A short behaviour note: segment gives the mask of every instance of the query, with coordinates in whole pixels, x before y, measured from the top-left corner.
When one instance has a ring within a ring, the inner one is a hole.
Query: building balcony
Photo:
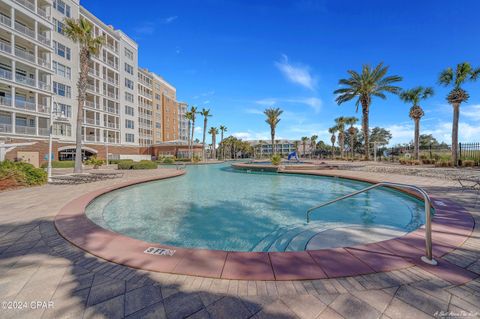
[[[36,87],[36,84],[35,79],[30,78],[20,74],[16,74],[15,79],[16,82],[22,84],[30,86]]]
[[[100,106],[91,101],[87,101],[89,100],[85,101],[85,107],[95,109],[100,109]]]
[[[5,80],[9,80],[11,81],[13,76],[12,72],[7,70],[1,69],[0,67],[0,78],[7,79]]]
[[[12,100],[11,98],[3,97],[5,96],[0,96],[0,105],[10,107],[12,106]]]
[[[95,119],[89,118],[84,118],[84,122],[82,123],[89,125],[100,125],[100,121],[96,121]]]
[[[47,83],[42,81],[38,81],[38,88],[39,88],[46,91],[50,91],[51,86]]]
[[[115,53],[118,54],[118,50],[111,44],[107,42],[106,44],[105,42],[105,47],[109,49]]]
[[[50,131],[49,128],[43,128],[39,127],[38,130],[38,135],[43,136],[49,136]]]
[[[110,77],[107,77],[103,79],[105,80],[109,83],[114,85],[118,85],[118,80],[117,82],[114,78]]]
[[[86,135],[88,136],[84,136],[83,140],[89,142],[95,142],[99,141],[99,139],[93,135]]]
[[[99,72],[97,71],[93,68],[89,68],[88,73],[90,75],[95,76],[99,76]]]
[[[107,96],[112,98],[114,99],[118,99],[118,94],[117,96],[114,92],[106,91],[104,95],[108,95]]]
[[[29,37],[33,39],[35,39],[35,31],[15,21],[14,25],[14,29],[23,34],[28,36]]]
[[[34,101],[15,100],[15,108],[16,108],[24,110],[36,112],[36,105]]]
[[[15,2],[16,2],[27,8],[32,11],[35,12],[35,4],[33,2],[26,0],[15,0]]]
[[[46,59],[39,57],[37,58],[38,64],[39,65],[45,68],[50,69],[51,66],[49,61]]]
[[[11,54],[12,50],[12,48],[10,44],[4,42],[0,42],[0,51],[10,54]]]
[[[13,126],[9,124],[1,124],[0,122],[0,133],[12,133],[13,131]]]
[[[17,134],[32,135],[36,135],[36,127],[32,126],[24,126],[16,125],[15,128],[15,133]]]
[[[46,10],[42,8],[38,7],[37,8],[37,13],[42,17],[46,19],[49,19],[49,17]]]
[[[17,48],[15,48],[15,56],[16,56],[24,60],[26,60],[30,62],[35,63],[35,55],[24,50]]]
[[[115,124],[117,123],[109,122],[105,124],[107,125],[106,126],[110,128],[116,129],[119,127]]]
[[[43,35],[40,33],[38,33],[37,36],[38,41],[48,46],[50,46],[50,39],[47,38],[47,36]]]
[[[118,112],[116,108],[112,107],[104,107],[104,111],[109,113],[118,114]]]
[[[12,22],[10,18],[3,15],[0,15],[0,24],[2,24],[6,26],[10,27],[12,26]]]

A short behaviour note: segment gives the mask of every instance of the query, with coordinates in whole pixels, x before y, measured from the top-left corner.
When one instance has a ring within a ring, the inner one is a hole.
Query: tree
[[[306,136],[302,137],[301,138],[303,150],[303,157],[307,156],[306,155],[306,146],[308,141],[308,137],[304,137]]]
[[[424,114],[423,110],[419,104],[421,100],[424,100],[430,97],[434,94],[433,88],[429,87],[425,88],[420,86],[400,92],[400,97],[402,101],[413,104],[410,109],[409,114],[410,118],[414,121],[415,126],[414,137],[414,153],[415,159],[419,160],[419,148],[420,126],[420,121]]]
[[[191,118],[192,124],[191,136],[190,141],[191,145],[190,145],[192,156],[193,158],[193,150],[194,136],[195,126],[196,116],[198,113],[197,107],[196,107],[192,105],[190,109],[190,111],[192,119]],[[196,141],[195,139],[195,143],[197,143]]]
[[[219,130],[220,128],[221,134],[221,140],[220,144],[222,145],[223,141],[224,137],[224,132],[228,131],[227,130],[227,127],[223,125],[220,125]],[[222,159],[225,160],[225,156],[224,147],[222,146]]]
[[[259,139],[258,144],[260,148],[260,158],[263,158],[263,146],[265,143],[265,141],[261,140],[260,141]]]
[[[207,129],[208,117],[211,117],[210,110],[208,109],[203,108],[201,112],[199,113],[204,119],[203,133],[202,148],[202,158],[204,162],[206,160],[205,147],[206,131]]]
[[[192,123],[193,115],[191,111],[187,111],[185,114],[185,118],[188,122],[188,126],[187,130],[188,130],[187,136],[188,152],[189,159],[192,159],[191,139],[190,133],[192,128]]]
[[[342,116],[335,119],[335,121],[338,131],[338,141],[340,149],[340,155],[342,159],[344,157],[345,141],[345,117]]]
[[[271,132],[272,153],[273,156],[275,153],[275,139],[276,127],[280,121],[280,116],[283,112],[284,111],[279,108],[275,108],[271,107],[273,108],[268,108],[264,110],[264,114],[266,115],[267,119],[265,120],[267,124],[269,124]]]
[[[208,133],[212,135],[212,152],[211,154],[212,158],[216,159],[216,136],[219,132],[217,128],[212,126],[208,132]]]
[[[353,126],[358,122],[358,118],[354,117],[346,117],[345,120],[345,124],[350,125],[348,132],[349,139],[351,151],[352,160],[354,159],[355,141],[355,136],[357,133],[357,131],[355,127]]]
[[[461,103],[467,102],[470,94],[461,87],[468,81],[476,81],[480,74],[480,68],[473,69],[470,63],[465,62],[457,65],[455,71],[450,67],[441,72],[439,78],[439,82],[441,85],[448,86],[453,85],[453,88],[448,95],[447,98],[448,103],[452,105],[453,109],[452,141],[452,161],[456,167],[458,164],[458,129],[460,114],[460,107]]]
[[[295,140],[293,144],[294,144],[294,148],[296,152],[298,152],[299,144],[300,146],[300,141],[296,140]]]
[[[92,24],[81,16],[78,20],[67,18],[64,22],[64,34],[74,42],[79,44],[80,48],[80,69],[79,78],[77,82],[78,95],[77,99],[78,103],[76,123],[76,142],[75,163],[74,172],[78,173],[82,172],[82,141],[83,119],[83,107],[85,103],[88,76],[89,64],[92,55],[97,55],[106,39],[102,36],[95,37]]]
[[[391,138],[392,138],[392,134],[387,130],[383,128],[379,127],[375,127],[370,131],[371,142],[376,144],[382,147],[388,145]]]
[[[316,140],[318,139],[318,135],[312,135],[310,138],[311,155],[311,157],[310,155],[311,159],[314,154],[315,149],[316,151]]]
[[[369,148],[369,114],[371,102],[373,97],[378,97],[386,100],[386,92],[394,94],[399,94],[400,88],[391,84],[402,81],[401,76],[386,76],[388,70],[388,66],[383,66],[382,62],[373,69],[368,65],[363,65],[361,73],[351,70],[348,71],[350,78],[338,80],[343,87],[334,91],[337,96],[336,99],[337,104],[340,105],[350,100],[357,99],[355,104],[358,110],[360,104],[362,107],[362,129],[364,137],[365,149],[365,159],[368,160],[370,155]]]
[[[334,158],[336,137],[336,133],[338,129],[335,125],[334,127],[329,128],[329,133],[332,134],[330,139],[332,144],[332,159]]]

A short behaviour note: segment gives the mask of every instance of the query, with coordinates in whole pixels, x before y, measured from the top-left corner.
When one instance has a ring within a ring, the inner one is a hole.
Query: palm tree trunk
[[[453,164],[454,166],[458,166],[458,128],[459,124],[460,108],[460,103],[456,103],[452,105],[453,107],[453,115],[452,136],[452,158]]]
[[[222,129],[221,134],[221,141],[220,146],[221,144],[222,159],[225,160],[225,150],[224,150],[225,148],[223,144],[224,135],[224,131]]]
[[[82,48],[80,54],[80,72],[79,79],[77,84],[78,92],[78,105],[77,112],[76,143],[75,162],[74,173],[81,173],[83,169],[82,168],[82,146],[83,114],[83,107],[85,100],[86,92],[87,80],[89,65],[88,66],[89,57],[88,48]]]
[[[204,121],[203,138],[203,140],[202,145],[203,143],[202,151],[202,156],[204,162],[205,160],[205,144],[206,136],[207,120],[205,116]]]
[[[191,148],[192,158],[193,160],[194,152],[194,144],[193,146],[194,141],[194,137],[195,123],[195,119],[192,120],[191,137],[190,142],[191,144]],[[194,115],[195,117],[195,114]]]
[[[336,158],[335,157],[335,153],[334,155],[335,151],[334,147],[335,143],[332,143],[332,159]]]
[[[354,159],[354,135],[350,135],[351,152],[352,158],[352,162]]]
[[[420,119],[415,119],[414,121],[415,125],[414,140],[414,155],[416,160],[419,160],[419,144],[420,126]]]
[[[365,160],[369,160],[370,156],[369,135],[369,102],[365,101],[361,101],[362,107],[362,128],[364,137],[365,159]]]
[[[340,155],[343,160],[344,157],[344,147],[345,149],[344,140],[344,134],[342,131],[340,134],[340,149],[341,155]]]
[[[275,155],[275,132],[273,128],[271,130],[271,134],[272,150],[272,156]]]

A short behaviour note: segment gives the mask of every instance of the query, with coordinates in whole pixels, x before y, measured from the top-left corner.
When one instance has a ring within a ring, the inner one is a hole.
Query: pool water
[[[305,250],[312,237],[322,231],[342,227],[371,228],[405,232],[411,231],[421,226],[424,220],[424,203],[402,192],[384,188],[375,189],[325,207],[312,213],[312,221],[307,225],[305,213],[308,208],[365,187],[370,184],[351,180],[330,177],[241,171],[231,168],[229,164],[187,166],[187,174],[179,177],[136,185],[110,192],[99,197],[87,206],[86,213],[89,218],[102,227],[135,238],[155,243],[191,248],[203,248],[232,251],[270,251]]]

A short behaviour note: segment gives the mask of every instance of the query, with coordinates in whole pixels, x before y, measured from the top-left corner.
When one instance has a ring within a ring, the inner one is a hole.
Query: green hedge
[[[75,164],[75,162],[73,161],[52,161],[52,168],[73,168]],[[47,168],[48,164],[49,163],[44,163],[40,166],[43,168]]]
[[[118,169],[123,170],[129,170],[134,169],[132,170],[141,169],[156,169],[157,167],[157,163],[155,162],[150,161],[146,160],[143,160],[139,162],[132,162],[134,161],[128,162],[124,162],[118,163]]]
[[[4,184],[10,187],[13,186],[28,186],[39,185],[43,184],[47,182],[47,176],[46,172],[42,169],[36,168],[32,165],[27,163],[19,162],[4,161],[0,163],[0,185]]]
[[[109,164],[115,164],[126,163],[130,163],[134,161],[131,159],[119,159],[117,160],[109,160]]]

